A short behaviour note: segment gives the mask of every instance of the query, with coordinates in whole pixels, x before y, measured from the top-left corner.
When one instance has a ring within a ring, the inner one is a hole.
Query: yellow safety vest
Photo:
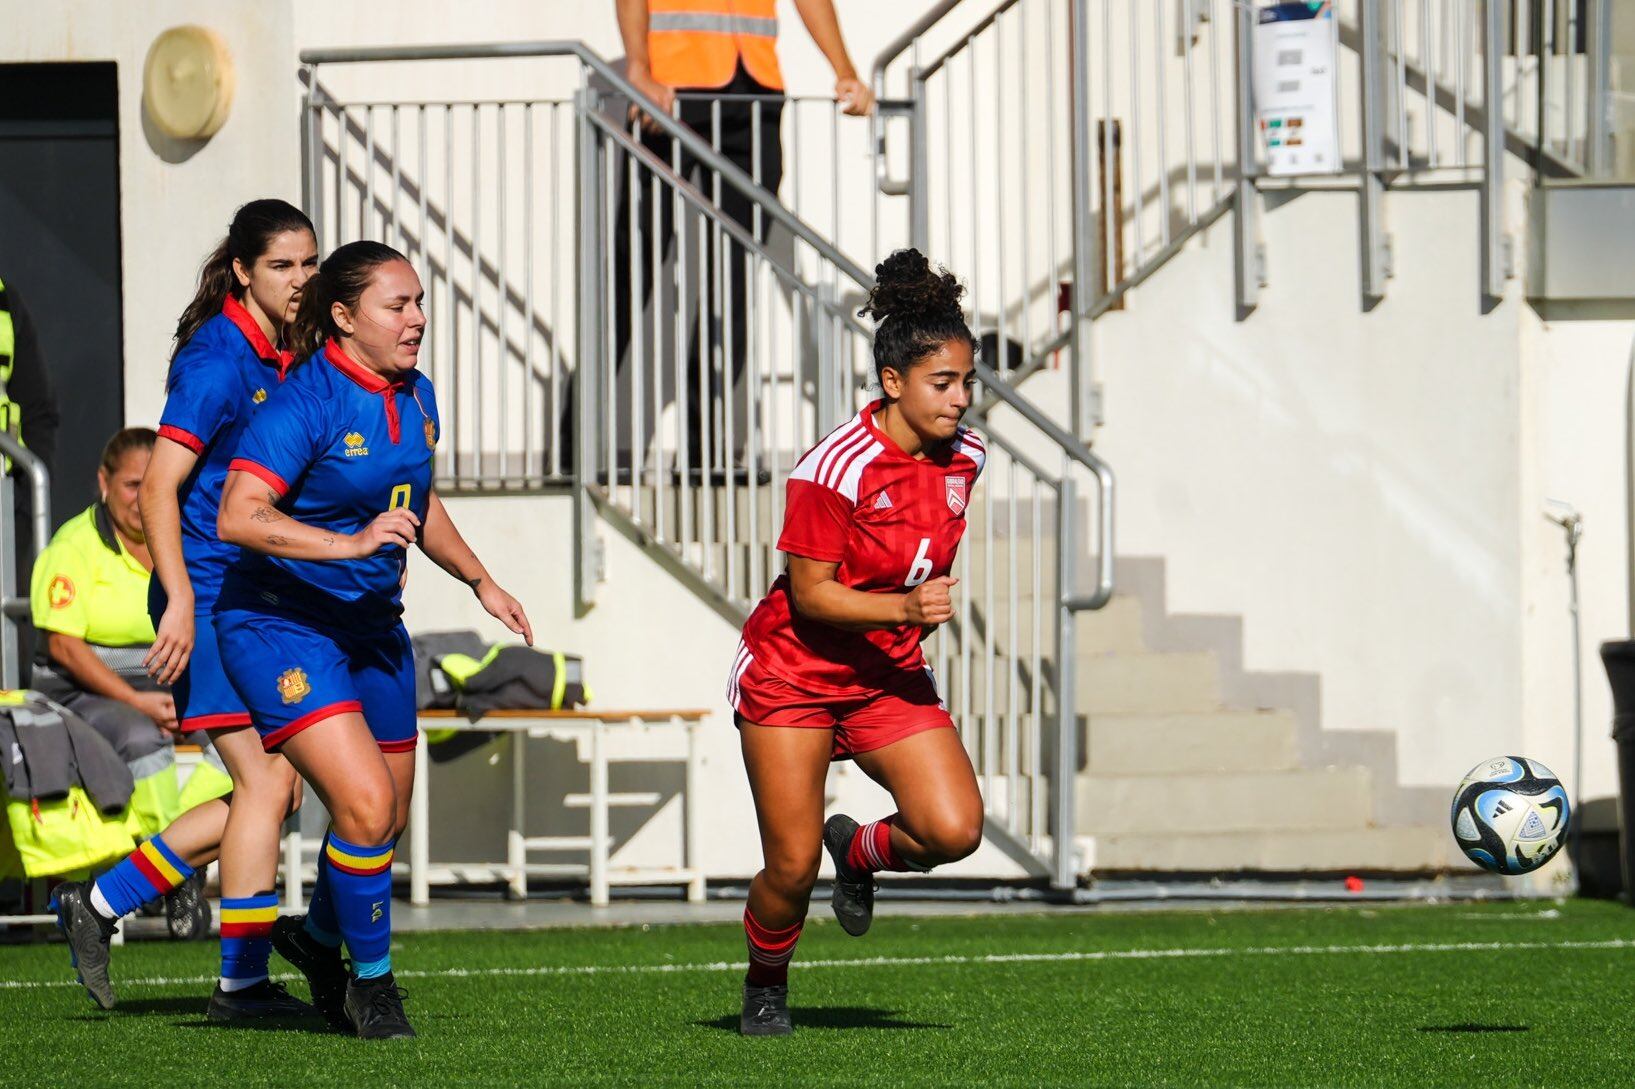
[[[717,88],[730,83],[740,59],[750,76],[769,89],[782,90],[784,85],[776,50],[778,27],[775,0],[650,0],[648,36],[649,59],[652,75],[660,83],[679,88]]]
[[[30,596],[34,627],[78,638],[97,646],[118,647],[152,644],[156,634],[147,610],[150,573],[124,546],[109,524],[98,526],[100,502],[63,524],[34,565]]]
[[[8,431],[20,438],[20,412],[7,393],[13,370],[16,345],[15,325],[8,304],[7,294],[4,282],[0,279],[0,387],[0,428]]]

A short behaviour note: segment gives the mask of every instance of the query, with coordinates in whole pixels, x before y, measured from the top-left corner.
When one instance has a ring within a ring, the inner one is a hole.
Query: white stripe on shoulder
[[[802,456],[791,473],[789,479],[795,480],[818,481],[819,470],[830,453],[841,443],[863,429],[860,420],[854,417],[833,430]]]
[[[866,449],[873,441],[869,431],[860,431],[853,434],[843,443],[839,445],[826,457],[825,462],[819,473],[819,482],[832,489],[837,488],[846,468],[859,451]]]
[[[882,444],[871,440],[867,446],[853,456],[838,472],[835,488],[840,494],[853,503],[857,502],[862,474],[871,462],[884,451]]]
[[[975,462],[979,475],[985,466],[986,454],[985,444],[970,429],[962,426],[956,431],[956,451],[965,454]]]

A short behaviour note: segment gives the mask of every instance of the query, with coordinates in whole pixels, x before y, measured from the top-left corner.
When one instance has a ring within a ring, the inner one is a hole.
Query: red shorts
[[[931,669],[902,673],[894,684],[863,696],[807,692],[765,669],[740,645],[739,656],[728,679],[728,701],[735,710],[735,721],[773,727],[817,728],[834,730],[832,760],[842,760],[883,747],[923,731],[939,728],[953,728],[954,724],[938,694]]]

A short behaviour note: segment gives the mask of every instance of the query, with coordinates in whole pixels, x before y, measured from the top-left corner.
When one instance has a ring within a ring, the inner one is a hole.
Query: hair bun
[[[934,270],[926,256],[916,249],[908,248],[892,252],[875,269],[876,282],[859,314],[872,317],[880,324],[890,318],[937,318],[962,314],[960,302],[965,290],[952,274],[942,269]]]

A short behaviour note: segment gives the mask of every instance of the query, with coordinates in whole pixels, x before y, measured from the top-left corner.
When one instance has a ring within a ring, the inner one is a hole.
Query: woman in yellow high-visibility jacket
[[[215,776],[216,790],[183,800],[175,765],[174,733],[177,725],[173,697],[149,679],[141,663],[155,636],[147,605],[152,563],[137,506],[137,493],[157,436],[153,430],[139,427],[121,430],[105,445],[97,476],[100,498],[60,527],[35,563],[31,583],[32,620],[39,633],[33,688],[71,709],[107,739],[130,769],[135,781],[129,820],[130,832],[143,838],[157,835],[190,804],[224,793],[231,785],[223,774]]]

